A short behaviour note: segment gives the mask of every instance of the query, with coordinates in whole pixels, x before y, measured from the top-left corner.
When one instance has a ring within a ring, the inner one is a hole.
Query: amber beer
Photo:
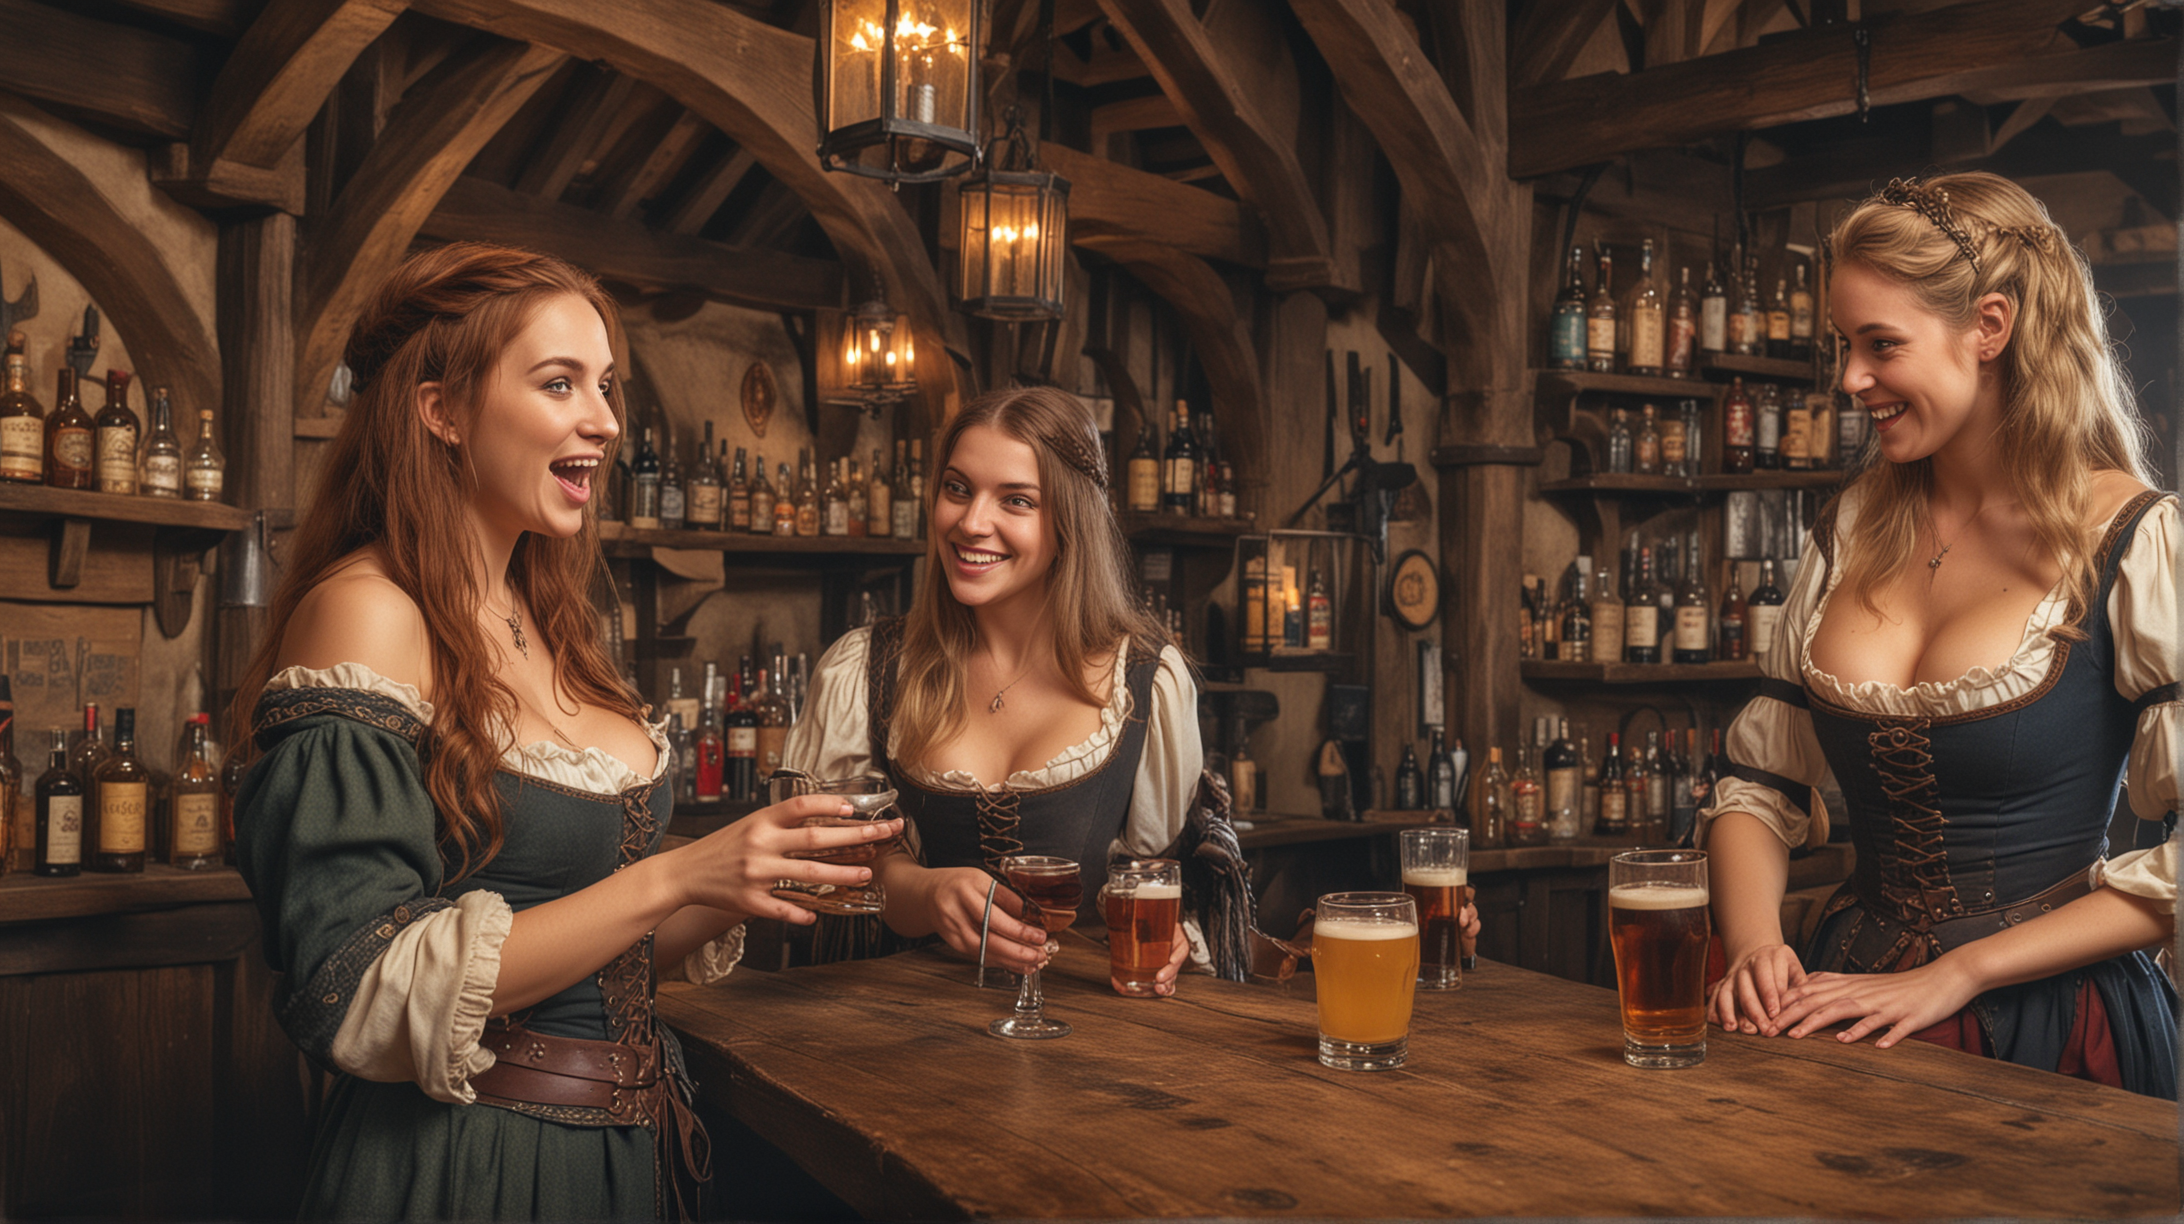
[[[806,818],[800,827],[841,827],[891,819],[897,814],[894,806],[897,794],[889,780],[876,774],[837,779],[816,779],[793,770],[778,770],[768,781],[772,802],[779,803],[803,794],[821,794],[839,797],[852,808],[851,816],[817,816]],[[876,876],[861,885],[831,885],[783,878],[773,889],[773,895],[818,913],[841,915],[879,914],[885,908],[885,893]],[[892,838],[815,851],[793,851],[786,857],[845,866],[869,866],[898,841]]]
[[[1468,897],[1467,872],[1464,868],[1406,868],[1403,872],[1403,892],[1414,900],[1419,917],[1421,943],[1419,986],[1429,989],[1452,989],[1461,987],[1461,911]]]
[[[1172,860],[1134,860],[1112,869],[1105,893],[1104,914],[1108,931],[1112,979],[1122,993],[1137,997],[1153,997],[1157,976],[1170,959],[1181,900],[1180,864]]]
[[[1710,933],[1709,900],[1703,853],[1690,851],[1654,851],[1620,855],[1612,862],[1609,898],[1611,943],[1616,964],[1627,1063],[1643,1068],[1671,1068],[1695,1065],[1704,1058],[1706,1025],[1703,988]],[[1625,859],[1648,860],[1625,865]]]
[[[1417,910],[1411,898],[1401,893],[1346,893],[1322,897],[1316,909],[1312,957],[1316,981],[1320,1062],[1336,1069],[1379,1070],[1404,1066],[1419,960]]]

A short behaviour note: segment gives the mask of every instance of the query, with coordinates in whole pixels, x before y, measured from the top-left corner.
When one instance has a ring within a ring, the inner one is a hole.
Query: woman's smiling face
[[[938,480],[938,495],[931,512],[951,592],[959,603],[972,607],[996,607],[1018,599],[1042,600],[1056,551],[1052,522],[1044,509],[1039,466],[1033,446],[999,430],[981,425],[967,428],[958,439]]]
[[[549,298],[498,359],[470,430],[466,458],[475,482],[470,496],[478,516],[505,529],[563,537],[574,536],[582,527],[585,507],[593,495],[607,445],[621,432],[606,394],[613,373],[613,357],[604,322],[589,303],[572,293]]]
[[[1929,457],[1960,440],[1974,446],[1983,446],[2000,419],[1987,420],[1980,393],[1982,359],[1991,359],[2000,347],[1978,321],[1963,329],[1924,307],[1912,287],[1854,262],[1837,265],[1830,280],[1830,318],[1844,345],[1840,389],[1859,400],[1870,414],[1882,455],[1896,464]]]

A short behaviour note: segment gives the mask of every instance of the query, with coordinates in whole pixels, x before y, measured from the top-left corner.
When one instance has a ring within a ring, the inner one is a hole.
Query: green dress
[[[236,809],[237,859],[260,910],[268,960],[282,976],[276,1003],[281,1025],[309,1057],[337,1074],[314,1146],[303,1208],[305,1219],[653,1219],[673,1201],[655,1126],[610,1125],[582,1110],[534,1106],[508,1108],[434,1098],[419,1081],[461,1079],[434,1062],[432,999],[409,1007],[427,1070],[414,1079],[366,1078],[385,1075],[390,1057],[365,1061],[336,1037],[377,959],[412,961],[402,933],[419,922],[451,923],[483,913],[505,933],[506,913],[479,892],[497,894],[512,912],[568,895],[657,850],[673,798],[667,771],[615,793],[593,793],[504,768],[496,777],[506,833],[504,846],[488,864],[457,881],[436,847],[436,820],[417,753],[426,725],[403,701],[357,687],[268,688],[253,714],[260,758],[239,787]],[[597,973],[534,1007],[524,1023],[552,1036],[669,1045],[666,1062],[683,1079],[669,1033],[652,1025],[652,941],[649,935]],[[491,993],[489,979],[471,990],[473,1030]]]

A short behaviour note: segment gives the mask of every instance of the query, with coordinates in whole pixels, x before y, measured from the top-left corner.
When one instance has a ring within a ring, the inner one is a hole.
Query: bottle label
[[[99,811],[98,852],[102,854],[141,854],[146,849],[146,804],[148,784],[141,782],[100,783],[97,788]]]
[[[187,489],[193,498],[199,500],[217,500],[222,493],[224,472],[217,468],[195,467],[186,470],[185,476]]]
[[[83,796],[61,796],[55,795],[47,798],[47,861],[53,865],[80,864],[83,822]]]
[[[93,465],[94,446],[92,430],[73,427],[59,430],[53,439],[53,456],[57,464],[65,468],[81,471],[89,471]]]
[[[696,744],[694,768],[693,791],[700,799],[719,800],[722,791],[723,769],[722,745],[719,740],[703,739]]]
[[[1706,607],[1680,606],[1676,609],[1674,647],[1677,651],[1704,652],[1708,646],[1709,611]]]
[[[1781,430],[1781,415],[1779,411],[1763,411],[1756,413],[1756,448],[1764,453],[1778,450]]]
[[[96,443],[98,454],[97,467],[101,492],[129,495],[136,493],[137,477],[136,447],[137,431],[134,426],[101,428],[97,431]]]
[[[1553,318],[1550,335],[1550,355],[1552,364],[1562,368],[1581,368],[1585,362],[1587,345],[1586,320],[1581,308],[1557,310]]]
[[[1764,657],[1772,647],[1782,611],[1781,605],[1752,604],[1747,608],[1747,625],[1752,653],[1757,657]]]
[[[1632,312],[1629,364],[1635,368],[1659,369],[1663,362],[1664,336],[1662,312],[1657,309],[1643,309]]]
[[[820,532],[820,516],[818,506],[813,503],[806,503],[796,507],[795,520],[795,534],[806,537],[817,536]]]
[[[1635,462],[1638,473],[1659,473],[1662,461],[1662,448],[1660,436],[1656,433],[1641,433],[1636,441],[1635,450]]]
[[[1195,472],[1195,462],[1187,458],[1174,458],[1166,461],[1165,493],[1171,497],[1187,497],[1192,492]]]
[[[218,795],[209,793],[175,795],[173,802],[173,824],[170,849],[173,856],[179,858],[197,858],[217,856],[220,852],[218,821]]]
[[[849,516],[847,503],[843,501],[833,501],[826,505],[824,528],[824,534],[839,536],[847,535],[849,530]]]
[[[682,487],[678,485],[668,485],[663,487],[660,502],[660,515],[663,521],[672,522],[684,522],[686,515],[686,499]]]
[[[756,748],[757,764],[762,780],[781,768],[788,729],[788,727],[758,727],[756,734]]]
[[[727,756],[739,758],[755,758],[758,752],[757,743],[757,728],[750,726],[732,726],[726,731]]]
[[[747,529],[755,533],[772,534],[775,519],[773,499],[769,496],[760,495],[752,497],[749,508]]]
[[[1570,627],[1565,625],[1557,654],[1558,658],[1563,661],[1580,662],[1591,661],[1591,646],[1588,635],[1572,636]]]
[[[1790,317],[1788,311],[1774,310],[1767,314],[1767,327],[1768,339],[1776,341],[1787,341],[1790,336]]]
[[[1727,325],[1729,348],[1733,351],[1744,351],[1750,340],[1752,318],[1747,313],[1740,311],[1729,316]]]
[[[692,486],[687,513],[688,522],[696,526],[715,527],[719,524],[723,505],[723,494],[720,486],[713,484],[701,484]]]
[[[1708,297],[1701,302],[1699,347],[1712,352],[1720,352],[1726,348],[1727,334],[1727,303],[1724,297]]]
[[[1799,293],[1793,295],[1791,301],[1790,326],[1790,335],[1794,340],[1809,341],[1813,335],[1814,320],[1813,311],[1813,300],[1809,294]]]
[[[1666,368],[1673,371],[1688,372],[1693,364],[1693,351],[1696,335],[1694,320],[1687,316],[1671,318],[1668,325]]]
[[[22,480],[43,480],[43,421],[36,416],[0,417],[0,477]]]
[[[1547,792],[1547,807],[1550,813],[1559,813],[1576,810],[1579,793],[1579,773],[1575,766],[1547,770],[1546,782]]]
[[[1744,634],[1745,626],[1742,618],[1725,618],[1719,622],[1717,638],[1721,657],[1726,660],[1743,660],[1746,656]]]
[[[1684,421],[1673,417],[1662,423],[1659,431],[1661,459],[1664,464],[1680,469],[1687,459],[1687,434]]]
[[[1133,511],[1146,512],[1157,510],[1160,496],[1160,466],[1157,461],[1149,459],[1132,459],[1129,465],[1128,475],[1127,508]]]
[[[1726,446],[1733,448],[1752,448],[1754,439],[1754,424],[1752,410],[1747,402],[1733,401],[1725,407],[1725,424]]]
[[[1513,826],[1522,829],[1536,829],[1544,824],[1543,794],[1538,787],[1532,786],[1514,793]]]
[[[1309,649],[1320,650],[1328,649],[1331,644],[1331,602],[1324,596],[1312,596],[1309,607],[1307,633],[1307,645]]]
[[[1627,794],[1621,785],[1602,785],[1598,805],[1598,826],[1605,830],[1619,830],[1627,824]]]
[[[1589,318],[1587,322],[1587,341],[1588,355],[1592,357],[1612,357],[1615,347],[1616,324],[1614,318]]]
[[[146,489],[178,494],[182,487],[182,465],[178,455],[154,454],[145,456],[142,473],[143,483]]]
[[[917,507],[915,503],[907,500],[898,499],[892,504],[893,528],[893,537],[900,539],[915,539],[916,533]]]
[[[1786,460],[1804,461],[1808,456],[1811,431],[1811,412],[1801,404],[1789,409],[1786,415],[1785,428],[1780,444],[1781,455]]]
[[[1627,649],[1652,649],[1658,646],[1658,605],[1647,603],[1625,607],[1624,612],[1624,643]]]
[[[752,523],[752,500],[747,491],[731,495],[727,502],[727,513],[730,529],[740,532],[750,532]]]
[[[1619,602],[1603,601],[1592,604],[1591,615],[1593,639],[1590,647],[1595,657],[1604,662],[1620,661],[1623,650],[1623,632],[1626,609]]]

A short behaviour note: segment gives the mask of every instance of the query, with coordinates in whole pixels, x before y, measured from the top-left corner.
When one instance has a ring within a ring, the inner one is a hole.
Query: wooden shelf
[[[1536,394],[1573,396],[1589,392],[1671,400],[1717,398],[1724,393],[1723,387],[1698,380],[1623,374],[1602,374],[1587,372],[1543,369],[1535,372]]]
[[[1519,673],[1527,680],[1588,682],[1610,684],[1651,684],[1701,682],[1736,682],[1758,679],[1761,674],[1758,664],[1750,660],[1693,664],[1646,664],[1619,662],[1570,662],[1555,660],[1522,660]]]
[[[765,806],[762,802],[687,802],[677,801],[670,822],[670,833],[677,836],[695,838],[705,836]]]
[[[1353,653],[1340,652],[1255,653],[1243,652],[1237,656],[1238,666],[1248,669],[1257,669],[1275,672],[1310,672],[1337,673],[1349,670],[1354,660]]]
[[[137,523],[222,533],[244,529],[253,521],[251,512],[223,503],[109,494],[0,481],[0,514],[45,518]]]
[[[1725,382],[1735,376],[1755,377],[1772,381],[1795,381],[1809,384],[1815,380],[1812,361],[1732,354],[1700,352],[1699,367],[1702,374]]]
[[[904,565],[925,554],[925,540],[903,540],[890,537],[821,536],[817,537],[765,535],[690,529],[637,529],[616,521],[599,524],[600,538],[610,556],[644,556],[651,547],[705,550],[809,564],[835,564],[863,559],[875,564]]]
[[[1733,474],[1716,474],[1699,477],[1698,484],[1703,489],[1714,491],[1829,488],[1842,483],[1848,473],[1838,469],[1801,470],[1780,469]]]
[[[75,877],[51,878],[15,872],[0,880],[0,924],[63,919],[114,913],[172,908],[185,905],[250,900],[250,893],[236,870],[228,866],[188,872],[164,864],[149,864],[143,873],[115,874],[83,873]]]
[[[1212,518],[1140,512],[1123,512],[1118,516],[1125,535],[1134,544],[1146,544],[1176,547],[1230,548],[1237,537],[1258,531],[1256,520],[1247,518]]]
[[[1648,494],[1663,496],[1694,495],[1712,492],[1770,489],[1825,488],[1840,484],[1847,474],[1840,470],[1781,470],[1731,474],[1719,473],[1687,478],[1623,473],[1600,473],[1541,483],[1539,492],[1595,494],[1606,493]]]

